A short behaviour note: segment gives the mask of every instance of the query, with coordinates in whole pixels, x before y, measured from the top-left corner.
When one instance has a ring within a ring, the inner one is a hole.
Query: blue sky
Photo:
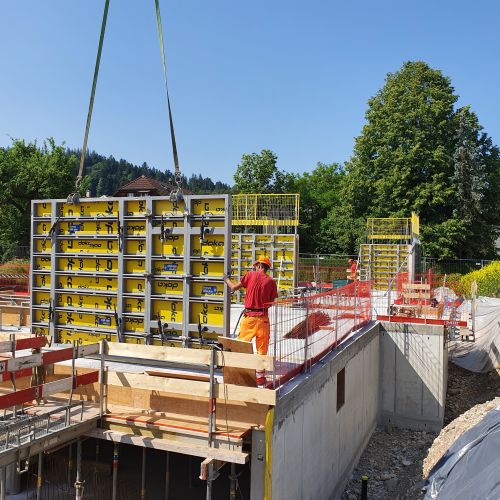
[[[254,0],[250,2],[222,0],[161,0],[170,88],[182,173],[198,173],[229,183],[242,154],[269,148],[279,156],[278,167],[289,172],[311,171],[318,162],[345,162],[351,155],[354,139],[361,131],[368,100],[383,85],[386,73],[397,71],[405,60],[423,60],[449,77],[460,97],[458,105],[470,104],[495,144],[500,141],[500,66],[497,59],[500,52],[500,3],[496,0],[474,2],[461,0],[377,1],[340,2],[332,0]],[[81,148],[104,0],[1,0],[0,5],[0,147],[10,144],[9,136],[30,140],[51,137],[69,146]],[[104,154],[163,169],[173,169],[160,55],[155,23],[154,0],[111,0],[88,148]]]

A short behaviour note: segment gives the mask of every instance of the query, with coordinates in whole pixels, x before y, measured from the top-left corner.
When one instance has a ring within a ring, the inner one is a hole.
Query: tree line
[[[183,187],[198,194],[223,193],[300,193],[300,252],[356,253],[360,243],[365,239],[366,217],[408,217],[413,210],[420,215],[422,239],[426,255],[444,259],[459,258],[497,258],[495,242],[500,232],[500,151],[485,131],[470,106],[456,107],[458,97],[449,78],[421,61],[405,63],[397,73],[388,74],[384,85],[368,102],[365,124],[356,140],[351,158],[345,163],[318,163],[312,171],[296,174],[277,169],[277,155],[267,148],[259,153],[244,154],[235,171],[233,186],[198,175],[182,178]],[[0,250],[4,261],[13,253],[15,247],[30,244],[30,204],[32,199],[63,198],[73,191],[80,151],[68,149],[49,139],[41,144],[15,139],[9,147],[0,148]],[[169,183],[173,180],[172,171],[153,168],[144,163],[140,166],[90,151],[85,158],[81,194],[89,192],[91,196],[112,195],[122,185],[142,175]]]
[[[366,217],[409,217],[413,210],[420,215],[421,237],[425,254],[442,259],[473,258],[493,259],[499,257],[495,246],[500,230],[500,151],[483,129],[470,106],[454,107],[458,98],[449,78],[421,61],[405,63],[397,73],[387,75],[385,84],[368,102],[365,125],[356,140],[352,156],[344,165],[319,163],[311,173],[290,174],[277,170],[275,154],[266,149],[259,154],[244,155],[235,173],[234,192],[298,192],[301,196],[301,252],[355,253],[366,236]]]

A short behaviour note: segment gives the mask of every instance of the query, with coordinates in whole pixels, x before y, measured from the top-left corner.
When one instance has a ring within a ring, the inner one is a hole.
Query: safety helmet
[[[266,265],[270,270],[272,267],[272,263],[269,258],[264,256],[260,256],[253,264],[253,266],[255,266],[259,263]]]

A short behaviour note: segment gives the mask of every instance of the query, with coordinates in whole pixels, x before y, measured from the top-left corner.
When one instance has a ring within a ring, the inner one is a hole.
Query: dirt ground
[[[449,362],[448,385],[444,421],[445,426],[439,434],[405,430],[377,428],[345,488],[341,500],[356,500],[360,498],[361,490],[361,476],[368,475],[368,499],[373,500],[417,500],[423,498],[422,488],[424,480],[434,465],[457,437],[482,419],[487,412],[500,404],[500,376],[496,370],[483,375],[467,371]]]

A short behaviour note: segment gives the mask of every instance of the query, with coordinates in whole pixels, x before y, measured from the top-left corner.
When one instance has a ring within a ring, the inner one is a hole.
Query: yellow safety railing
[[[410,241],[412,237],[419,237],[419,216],[413,211],[411,217],[407,218],[395,218],[391,217],[387,218],[368,218],[367,220],[368,240],[405,240]]]
[[[232,224],[237,225],[268,226],[298,226],[299,222],[299,194],[239,194],[232,196],[232,209],[233,213]]]

